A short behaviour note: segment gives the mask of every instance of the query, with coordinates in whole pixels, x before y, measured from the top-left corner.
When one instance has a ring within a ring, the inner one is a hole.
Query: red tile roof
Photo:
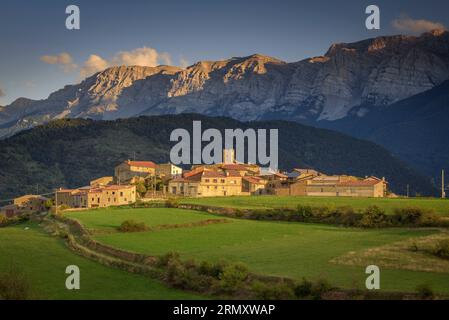
[[[220,167],[226,170],[232,170],[243,171],[248,170],[248,167],[242,164],[224,164],[220,166]]]
[[[264,179],[257,177],[248,176],[244,176],[242,179],[249,182],[249,183],[256,184],[264,184],[266,183]]]
[[[150,161],[127,161],[126,163],[131,166],[141,167],[152,168],[156,168],[156,164],[154,162]]]

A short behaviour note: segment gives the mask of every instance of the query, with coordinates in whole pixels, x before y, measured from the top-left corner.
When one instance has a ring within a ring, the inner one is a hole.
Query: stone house
[[[181,177],[176,178],[170,181],[168,187],[169,193],[176,196],[197,197],[208,197],[231,196],[235,196],[242,195],[242,177],[239,172],[231,170],[216,170],[206,169],[201,167],[186,173]]]
[[[109,185],[101,187],[95,187],[75,189],[61,189],[56,192],[57,206],[65,205],[71,208],[97,208],[113,206],[118,206],[131,204],[136,202],[136,186],[132,185]]]
[[[167,164],[160,164],[156,165],[156,169],[155,172],[156,176],[164,180],[172,179],[172,178],[181,176],[183,172],[182,168],[181,168],[170,163],[165,163]]]
[[[114,176],[116,184],[123,184],[128,182],[136,177],[145,178],[149,176],[156,176],[156,169],[157,165],[151,161],[133,161],[127,160],[115,167],[114,172]]]
[[[10,217],[17,215],[29,213],[43,212],[47,210],[45,203],[50,199],[39,195],[25,195],[14,199],[12,204],[5,206],[0,209],[0,212],[4,214],[5,216]]]

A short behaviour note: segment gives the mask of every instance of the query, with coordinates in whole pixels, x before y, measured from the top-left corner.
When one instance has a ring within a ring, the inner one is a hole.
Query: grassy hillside
[[[431,209],[437,214],[445,216],[449,216],[449,200],[443,199],[397,198],[399,199],[379,198],[353,198],[331,197],[307,197],[285,196],[262,196],[260,197],[233,197],[184,199],[181,203],[207,205],[220,207],[253,209],[280,208],[294,208],[300,205],[317,207],[322,206],[335,207],[350,206],[357,210],[362,210],[371,205],[375,205],[385,210],[386,214],[392,214],[396,208],[417,207],[424,209]]]
[[[201,120],[203,129],[212,128],[220,129],[251,128],[279,129],[279,159],[281,168],[308,167],[330,174],[348,174],[360,176],[373,175],[388,178],[391,188],[396,192],[404,194],[408,183],[412,193],[434,194],[436,191],[428,180],[409,168],[380,146],[331,131],[304,126],[296,123],[281,121],[257,122],[242,123],[228,118],[211,118],[198,115],[179,115],[175,116],[164,116],[144,117],[113,121],[97,121],[76,119],[56,121],[24,132],[0,142],[0,199],[36,191],[38,184],[40,192],[46,192],[58,187],[77,187],[87,185],[91,179],[106,175],[112,175],[114,166],[125,160],[134,158],[134,153],[137,160],[152,160],[156,162],[169,162],[169,152],[174,143],[170,141],[170,133],[177,128],[192,130],[192,120]]]
[[[19,270],[25,274],[31,285],[33,298],[38,299],[199,299],[199,296],[168,288],[156,281],[141,276],[128,273],[117,269],[109,268],[88,260],[73,253],[59,240],[51,237],[44,233],[41,228],[31,222],[12,227],[0,228],[0,273],[8,270],[12,267]],[[77,265],[80,269],[80,290],[69,291],[65,287],[66,274],[65,270],[68,265]],[[24,230],[27,226],[30,230]]]
[[[141,220],[150,225],[179,222],[194,218],[205,219],[215,216],[195,212],[163,208],[165,209],[139,209],[136,213],[128,210],[114,209],[104,209],[66,214],[71,217],[75,217],[86,225],[99,231],[95,237],[99,241],[120,248],[150,255],[161,255],[171,251],[179,252],[183,258],[212,261],[223,259],[245,262],[252,271],[268,275],[286,276],[297,279],[304,277],[312,279],[325,278],[333,284],[347,288],[363,288],[366,277],[365,269],[368,264],[378,264],[381,268],[381,286],[382,290],[403,291],[414,291],[419,284],[428,283],[435,291],[449,293],[449,262],[429,256],[410,252],[399,245],[406,244],[411,239],[427,239],[435,236],[437,231],[400,229],[365,230],[313,225],[228,219],[228,223],[203,226],[173,228],[134,233],[108,232],[100,232],[110,230],[111,225],[108,213],[113,215],[114,225],[119,225],[118,216],[122,221],[139,216]],[[376,249],[376,255],[372,256],[368,255],[370,249]],[[342,259],[350,253],[352,259]],[[361,265],[355,258],[363,259]]]

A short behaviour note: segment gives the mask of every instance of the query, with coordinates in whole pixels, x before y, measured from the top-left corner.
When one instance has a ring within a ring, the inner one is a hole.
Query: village
[[[263,169],[255,164],[238,163],[235,159],[235,150],[226,148],[223,152],[223,163],[208,165],[194,165],[187,171],[171,163],[157,164],[151,161],[136,161],[126,160],[115,167],[113,176],[101,177],[91,181],[90,185],[72,189],[60,188],[55,191],[54,195],[26,195],[13,199],[12,203],[0,208],[0,214],[10,217],[26,213],[42,212],[46,211],[54,204],[58,207],[76,209],[101,208],[134,204],[137,200],[146,201],[171,198],[192,197],[219,197],[272,195],[276,196],[353,197],[380,198],[387,196],[388,183],[385,179],[372,176],[363,178],[346,175],[327,175],[312,169],[295,169],[290,172],[282,172]]]

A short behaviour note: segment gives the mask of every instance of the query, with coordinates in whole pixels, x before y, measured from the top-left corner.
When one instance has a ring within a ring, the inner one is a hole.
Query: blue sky
[[[0,105],[5,105],[22,96],[35,99],[45,98],[52,92],[68,84],[76,83],[93,68],[86,69],[86,62],[94,54],[90,67],[140,61],[153,53],[153,61],[148,64],[169,62],[175,65],[186,65],[201,60],[214,60],[259,53],[273,56],[286,61],[296,61],[312,56],[324,54],[331,44],[337,42],[350,42],[376,36],[402,33],[415,34],[434,25],[449,26],[449,2],[445,0],[432,0],[422,1],[410,0],[380,1],[348,0],[344,1],[256,0],[199,0],[129,1],[100,0],[80,1],[42,0],[38,1],[2,0],[0,4],[0,34],[2,41],[0,48]],[[77,4],[81,11],[81,30],[70,31],[65,28],[65,7],[71,4]],[[365,8],[371,4],[379,5],[381,12],[381,30],[369,31],[365,28]],[[61,53],[66,53],[70,60],[58,58]],[[395,19],[406,23],[393,25]],[[137,48],[146,48],[141,52]]]

